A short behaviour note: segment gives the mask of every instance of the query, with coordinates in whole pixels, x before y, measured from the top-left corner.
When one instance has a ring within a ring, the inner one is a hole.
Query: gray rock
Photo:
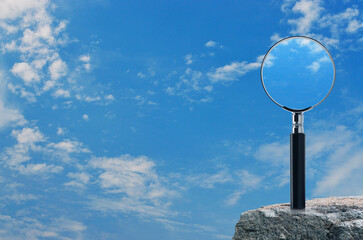
[[[233,240],[257,240],[292,239],[296,240],[301,239],[322,240],[326,239],[341,240],[363,240],[363,196],[357,197],[332,197],[307,201],[305,210],[291,210],[289,204],[279,204],[263,207],[242,213],[239,221],[236,225]]]

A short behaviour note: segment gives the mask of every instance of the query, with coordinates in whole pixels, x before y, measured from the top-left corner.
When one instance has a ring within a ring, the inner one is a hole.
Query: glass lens
[[[261,75],[262,80],[265,90],[271,99],[281,106],[296,110],[305,109],[319,104],[329,93],[333,85],[335,77],[335,71],[334,64],[327,50],[318,42],[306,37],[291,37],[283,40],[273,46],[267,54],[262,64]]]

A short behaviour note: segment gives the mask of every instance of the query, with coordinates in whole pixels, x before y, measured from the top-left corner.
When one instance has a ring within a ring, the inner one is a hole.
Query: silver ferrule
[[[293,113],[292,116],[292,133],[304,133],[303,120],[303,113],[299,112],[300,113]]]

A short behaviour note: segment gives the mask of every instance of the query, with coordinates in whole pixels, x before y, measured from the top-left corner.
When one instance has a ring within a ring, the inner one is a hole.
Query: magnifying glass
[[[303,36],[295,36],[282,39],[271,47],[266,54],[262,62],[261,69],[261,79],[263,87],[267,95],[275,104],[292,113],[292,132],[290,136],[290,207],[293,209],[305,209],[305,137],[303,125],[303,113],[312,109],[325,100],[332,90],[335,80],[335,67],[334,62],[329,52],[321,43],[314,39]]]

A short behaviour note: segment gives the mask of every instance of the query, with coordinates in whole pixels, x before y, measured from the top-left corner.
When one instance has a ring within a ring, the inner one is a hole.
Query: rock
[[[242,213],[239,221],[236,225],[233,240],[254,240],[295,239],[293,240],[301,239],[322,240],[326,239],[341,240],[363,240],[363,196],[357,197],[332,197],[307,201],[305,210],[290,210],[290,204],[279,204],[263,207]]]

